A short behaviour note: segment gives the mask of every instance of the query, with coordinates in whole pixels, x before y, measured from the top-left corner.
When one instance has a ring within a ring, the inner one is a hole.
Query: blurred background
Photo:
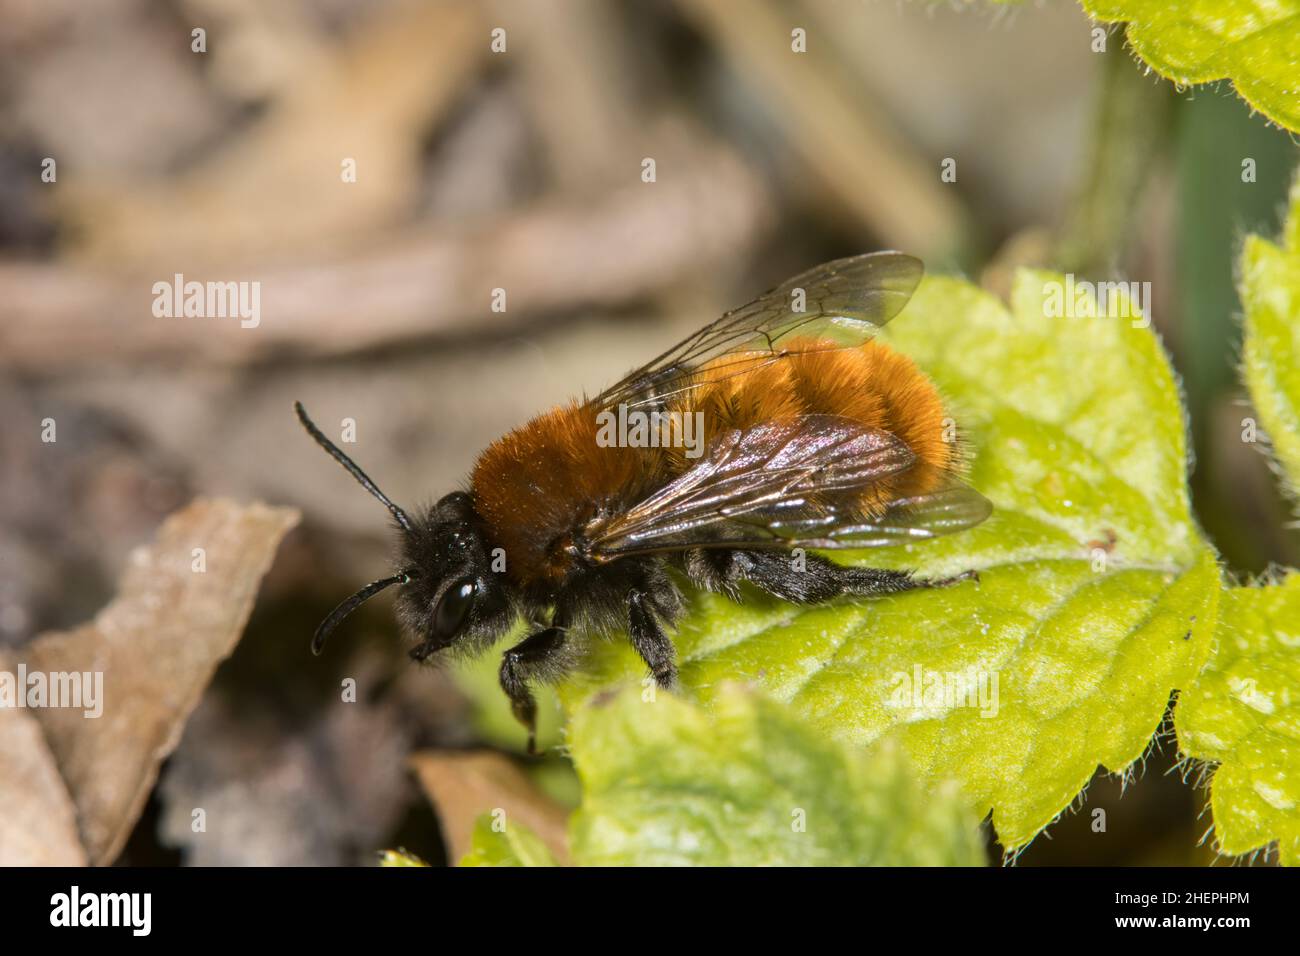
[[[300,507],[305,521],[283,544],[236,655],[222,666],[164,769],[120,862],[211,864],[371,864],[375,849],[402,844],[435,863],[445,859],[444,835],[406,760],[416,750],[518,745],[507,723],[472,704],[474,680],[408,667],[387,600],[367,605],[322,659],[308,654],[310,632],[336,601],[388,569],[387,516],[302,434],[290,407],[300,398],[329,432],[354,419],[353,455],[395,500],[411,506],[457,487],[483,444],[552,402],[602,385],[719,313],[815,262],[878,248],[902,248],[1001,293],[1018,264],[1152,282],[1154,318],[1184,383],[1196,456],[1193,484],[1198,518],[1235,573],[1300,562],[1300,548],[1263,456],[1239,437],[1247,408],[1234,373],[1240,336],[1231,264],[1245,232],[1276,233],[1298,148],[1220,85],[1179,92],[1135,65],[1115,28],[1097,53],[1092,23],[1067,0],[1008,6],[829,0],[529,0],[522,2],[363,0],[3,0],[0,4],[0,545],[0,649],[87,620],[110,599],[130,549],[150,540],[162,518],[200,493]],[[1085,811],[1065,817],[1019,856],[1019,863],[1206,863],[1204,794],[1179,780],[1168,739],[1120,804],[1121,781],[1100,775],[1086,793]],[[152,285],[179,272],[187,279],[261,282],[261,324],[253,330],[232,319],[154,317]],[[519,772],[559,805],[575,798],[571,772],[555,757]],[[335,707],[342,677],[356,677],[363,706]],[[191,833],[190,807],[211,807],[207,833]],[[57,419],[61,441],[42,445],[39,422]],[[1092,833],[1090,810],[1108,809],[1108,832]],[[806,30],[806,53],[791,52],[794,29]],[[1242,182],[1242,159],[1255,160],[1255,182]]]

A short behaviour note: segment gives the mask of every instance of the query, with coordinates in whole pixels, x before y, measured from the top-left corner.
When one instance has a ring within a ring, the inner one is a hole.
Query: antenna
[[[410,579],[410,573],[403,571],[391,577],[372,582],[339,604],[318,626],[312,640],[311,647],[313,654],[319,655],[328,637],[341,621],[359,606],[371,597],[390,586],[407,583]]]
[[[404,511],[386,496],[355,462],[333,443],[315,424],[308,415],[301,402],[295,402],[294,407],[300,421],[312,438],[346,469],[359,484],[386,506],[401,527],[408,532],[413,530],[410,520]],[[397,582],[390,579],[385,585]]]

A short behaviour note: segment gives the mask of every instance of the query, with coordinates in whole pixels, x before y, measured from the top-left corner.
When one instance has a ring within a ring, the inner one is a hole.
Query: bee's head
[[[418,661],[461,640],[468,646],[480,646],[499,637],[511,621],[511,601],[501,575],[494,573],[482,536],[481,525],[468,494],[455,491],[441,499],[423,518],[413,521],[403,534],[403,563],[408,575],[398,599],[399,614],[407,629],[421,640],[410,655]]]
[[[414,519],[384,495],[371,479],[313,423],[300,403],[295,403],[296,414],[310,435],[364,487],[390,510],[401,536],[402,561],[396,574],[369,584],[337,606],[317,628],[311,649],[318,655],[330,633],[359,605],[379,592],[395,585],[402,587],[397,601],[402,622],[419,640],[410,657],[419,661],[466,638],[471,645],[490,641],[505,631],[512,620],[510,593],[500,576],[494,573],[482,538],[481,525],[468,494],[460,491],[447,495],[422,516]]]

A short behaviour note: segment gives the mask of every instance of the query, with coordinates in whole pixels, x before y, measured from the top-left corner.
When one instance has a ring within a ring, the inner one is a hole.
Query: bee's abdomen
[[[892,482],[888,494],[922,493],[957,462],[957,449],[942,400],[934,385],[911,359],[875,341],[855,348],[837,349],[804,339],[786,344],[789,353],[778,361],[756,362],[753,372],[720,376],[720,380],[690,392],[690,410],[703,412],[707,441],[719,430],[748,429],[765,422],[813,414],[842,416],[891,433],[904,440],[918,460],[906,480]],[[690,466],[690,461],[675,455],[673,461],[676,471]],[[708,365],[699,371],[700,379],[709,379]],[[717,360],[735,365],[735,356]]]

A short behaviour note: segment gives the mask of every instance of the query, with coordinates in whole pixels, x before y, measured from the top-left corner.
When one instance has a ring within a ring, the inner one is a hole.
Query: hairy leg
[[[657,619],[652,609],[654,602],[650,595],[642,591],[634,590],[629,593],[629,634],[634,647],[649,667],[657,684],[666,689],[673,689],[677,682],[677,670],[675,662],[675,648]]]
[[[528,730],[528,754],[536,753],[536,704],[529,682],[545,682],[558,679],[568,668],[570,661],[564,650],[566,629],[553,626],[531,635],[504,653],[499,674],[500,685],[510,700],[514,715]]]
[[[705,588],[725,594],[735,600],[739,598],[739,582],[748,581],[769,594],[794,604],[818,604],[842,595],[876,596],[923,588],[941,587],[969,579],[978,579],[975,572],[937,580],[922,580],[905,571],[841,566],[819,555],[807,554],[796,560],[792,553],[784,551],[733,550],[711,552],[703,551],[693,552],[687,559],[687,573]]]

